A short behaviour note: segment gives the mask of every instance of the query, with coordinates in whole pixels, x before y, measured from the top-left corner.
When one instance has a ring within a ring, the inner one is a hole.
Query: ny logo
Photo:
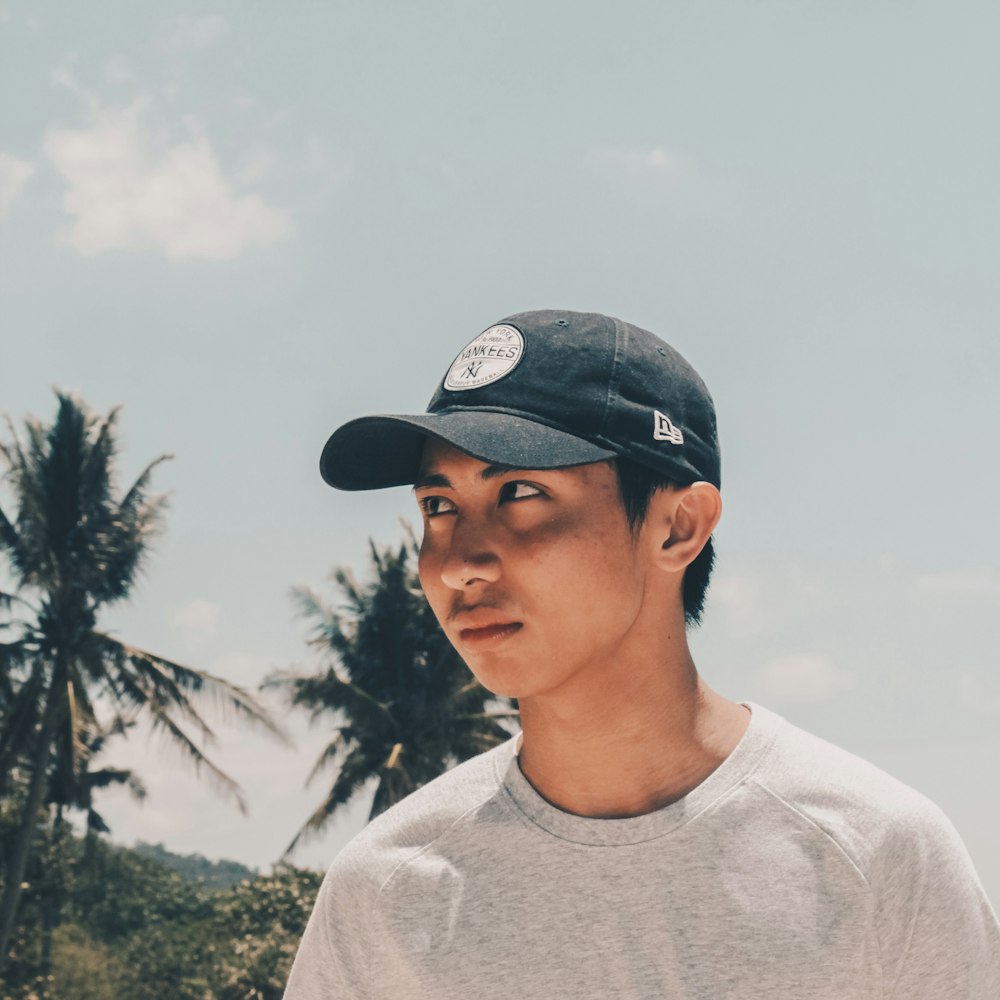
[[[462,377],[466,379],[473,379],[477,377],[479,371],[484,362],[480,361],[469,364]]]
[[[664,414],[655,410],[654,422],[653,439],[659,441],[667,441],[675,445],[679,445],[683,444],[684,438],[681,430],[673,425],[669,418]]]

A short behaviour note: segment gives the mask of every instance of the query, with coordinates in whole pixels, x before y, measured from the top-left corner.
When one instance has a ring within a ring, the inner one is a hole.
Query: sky
[[[896,776],[937,802],[960,831],[994,907],[1000,906],[1000,786],[993,772],[1000,755],[1000,536],[996,529],[997,340],[1000,142],[995,113],[999,8],[987,3],[752,1],[389,2],[43,5],[0,1],[0,408],[19,429],[28,415],[51,421],[58,387],[104,415],[118,404],[123,487],[161,453],[152,486],[171,495],[165,526],[129,603],[107,609],[100,624],[130,642],[254,690],[270,671],[319,668],[289,590],[307,584],[333,601],[335,566],[365,574],[368,542],[396,543],[418,512],[406,489],[339,494],[319,479],[318,454],[334,427],[361,414],[421,412],[456,353],[479,332],[509,314],[539,307],[602,311],[654,331],[682,352],[708,383],[718,408],[725,512],[716,534],[718,560],[703,623],[690,642],[707,684],[732,700],[756,702]],[[143,805],[112,789],[97,802],[119,844],[144,840],[270,870],[333,778],[304,782],[335,720],[309,720],[262,693],[295,742],[290,748],[204,710],[218,738],[205,752],[245,789],[246,817],[143,726],[106,751],[105,764],[133,767],[149,789]],[[321,870],[368,818],[370,788],[321,835],[290,858]]]

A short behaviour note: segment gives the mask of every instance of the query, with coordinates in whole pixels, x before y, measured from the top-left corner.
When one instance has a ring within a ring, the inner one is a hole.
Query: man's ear
[[[684,487],[657,491],[651,499],[647,519],[651,533],[650,544],[656,547],[654,557],[657,565],[669,572],[682,573],[702,550],[721,518],[722,502],[718,489],[710,483],[700,481]]]

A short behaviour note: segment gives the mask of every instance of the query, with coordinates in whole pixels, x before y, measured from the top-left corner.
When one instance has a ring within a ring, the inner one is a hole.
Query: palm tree
[[[507,699],[497,699],[475,680],[442,631],[423,595],[413,563],[417,547],[410,530],[397,551],[370,543],[374,580],[362,587],[347,569],[337,569],[332,575],[341,595],[340,607],[327,607],[309,587],[294,587],[292,594],[301,614],[315,623],[309,643],[331,657],[324,671],[310,676],[278,671],[266,678],[261,687],[284,687],[290,704],[310,709],[312,722],[326,712],[336,713],[340,722],[307,779],[308,786],[325,767],[339,763],[335,779],[324,799],[285,849],[283,859],[307,836],[320,834],[334,813],[373,777],[378,780],[369,820],[455,764],[492,748],[512,736],[497,720],[518,717]],[[488,713],[485,706],[492,699],[508,707]]]
[[[53,766],[50,771],[46,803],[55,806],[60,820],[65,809],[77,810],[85,814],[87,836],[110,832],[110,828],[96,808],[93,800],[95,791],[115,786],[125,786],[134,800],[140,803],[146,799],[147,789],[141,779],[130,769],[103,767],[98,770],[90,770],[91,761],[104,751],[110,737],[126,735],[127,731],[137,725],[136,721],[116,714],[107,726],[88,725],[80,731],[84,753],[76,752],[67,739],[57,740],[53,746]]]
[[[0,802],[4,798],[11,780],[14,776],[14,764],[18,754],[18,749],[31,739],[35,726],[32,709],[38,699],[37,682],[34,687],[29,683],[19,683],[17,673],[25,658],[25,647],[21,637],[16,637],[12,641],[0,642]],[[0,613],[9,613],[15,604],[31,607],[11,594],[0,592]],[[16,622],[8,619],[0,621],[0,635],[9,636],[16,632]]]
[[[86,725],[78,735],[82,746],[73,746],[66,728],[58,730],[53,747],[53,760],[48,782],[46,806],[55,806],[51,826],[51,855],[57,863],[46,866],[43,877],[41,974],[46,977],[51,971],[52,933],[59,924],[64,893],[64,869],[61,862],[63,840],[68,826],[63,817],[64,809],[80,810],[86,814],[86,850],[92,851],[94,837],[100,833],[111,833],[104,819],[97,811],[93,801],[94,791],[116,785],[125,785],[135,801],[143,802],[147,793],[144,783],[131,769],[104,767],[97,770],[90,770],[90,762],[104,750],[108,737],[123,735],[138,723],[116,714],[110,724],[105,727]]]
[[[58,744],[70,758],[69,771],[80,775],[88,750],[85,736],[99,726],[97,703],[104,698],[128,719],[148,718],[154,729],[164,731],[199,771],[203,767],[220,790],[247,812],[240,786],[208,759],[180,723],[192,725],[207,743],[215,734],[194,707],[191,696],[210,697],[216,705],[287,743],[287,739],[250,693],[218,677],[176,663],[126,643],[97,627],[99,611],[128,597],[149,552],[151,538],[161,530],[165,495],[150,496],[148,488],[153,467],[172,456],[162,455],[147,466],[128,490],[119,496],[115,471],[117,406],[103,420],[75,397],[57,391],[58,412],[50,427],[31,417],[25,422],[26,440],[22,443],[8,417],[12,440],[0,446],[18,511],[13,521],[0,508],[0,552],[6,552],[17,590],[4,595],[0,609],[26,616],[4,623],[14,639],[0,644],[0,775],[22,763],[27,776],[26,799],[6,871],[0,910],[0,973],[6,960],[32,837],[47,790],[53,746]]]

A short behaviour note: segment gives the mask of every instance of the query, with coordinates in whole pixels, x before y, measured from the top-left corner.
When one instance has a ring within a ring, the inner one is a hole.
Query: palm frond
[[[323,770],[329,766],[343,750],[348,741],[344,738],[343,729],[335,729],[331,739],[317,759],[306,779],[304,786],[308,787],[318,775]]]
[[[322,832],[337,810],[353,798],[372,776],[371,760],[358,749],[346,757],[337,777],[324,800],[306,821],[287,846],[280,857],[285,858],[302,843],[313,838]]]
[[[135,800],[140,802],[144,801],[148,794],[146,786],[138,776],[131,772],[125,772],[129,775],[126,780],[126,784],[132,796]]]
[[[28,562],[28,558],[25,548],[18,532],[5,513],[0,507],[0,550],[6,550],[15,569],[23,579],[24,569]]]
[[[296,607],[296,617],[315,618],[324,619],[332,613],[312,588],[304,585],[295,585],[288,589],[292,602]]]
[[[395,747],[389,759],[394,761],[393,766],[383,765],[380,778],[372,803],[369,814],[369,821],[400,801],[416,789],[422,783],[415,779],[397,757]]]
[[[255,725],[285,746],[293,746],[290,737],[270,716],[265,708],[245,689],[213,674],[184,666],[153,653],[125,643],[105,633],[97,633],[107,644],[117,646],[132,665],[163,694],[167,694],[206,735],[211,736],[211,730],[195,711],[187,697],[187,693],[214,700],[214,706],[221,711],[224,719],[229,716]]]
[[[208,742],[215,741],[214,731],[201,717],[191,703],[186,690],[201,690],[201,678],[194,672],[194,679],[182,677],[180,685],[176,681],[177,675],[166,670],[156,657],[145,655],[139,650],[102,633],[94,633],[95,637],[103,641],[105,645],[119,653],[106,661],[114,667],[116,681],[124,688],[126,702],[140,708],[145,707],[154,712],[159,711],[175,710],[200,730],[202,738]]]
[[[101,834],[108,834],[111,832],[109,827],[100,814],[96,810],[91,807],[87,812],[87,829],[91,832]]]
[[[43,663],[35,661],[33,669],[26,680],[18,686],[4,710],[4,724],[0,732],[0,774],[6,774],[19,754],[29,752],[34,743],[37,727],[41,720],[41,710],[47,678]]]
[[[172,453],[164,453],[152,461],[144,468],[122,499],[118,506],[118,513],[120,517],[133,516],[145,499],[145,492],[148,486],[152,471],[160,463],[171,460],[175,457]]]
[[[360,686],[337,675],[336,670],[330,669],[322,674],[301,676],[287,674],[279,671],[268,676],[260,686],[269,688],[283,687],[290,706],[312,708],[314,717],[320,712],[342,710],[353,718],[363,717],[394,728],[398,726],[396,717],[389,707]]]
[[[217,788],[222,795],[233,800],[243,815],[249,815],[248,806],[239,784],[208,759],[196,745],[164,711],[157,709],[153,711],[152,725],[154,729],[162,729],[171,736],[174,745],[194,764],[195,773],[199,775],[202,767],[207,770],[210,782]]]
[[[13,566],[22,583],[29,582],[31,575],[31,555],[20,533],[1,507],[0,509],[0,548],[7,551]],[[20,443],[8,416],[6,421],[12,437],[12,444],[8,445],[0,441],[0,453],[7,466],[3,478],[10,478],[13,482],[15,492],[21,499],[21,506],[25,506],[22,490],[26,484],[25,459]]]
[[[108,604],[126,598],[139,574],[144,569],[153,537],[162,532],[164,525],[164,514],[169,501],[169,493],[147,496],[146,487],[155,466],[174,457],[165,453],[153,461],[143,471],[115,509],[113,516],[119,536],[128,540],[128,544],[119,544],[112,549],[107,564],[106,574],[110,584],[105,599]]]
[[[13,681],[16,672],[32,659],[35,654],[35,649],[28,639],[23,636],[13,641],[0,644],[0,691],[5,681]]]
[[[133,798],[140,802],[147,797],[147,790],[145,784],[130,770],[126,769],[104,768],[97,771],[89,772],[87,778],[90,789],[100,789],[123,784],[128,788]]]
[[[9,593],[0,591],[0,609],[7,611],[11,611],[16,604],[24,607],[36,615],[38,614],[38,609],[28,601],[16,593]]]
[[[451,715],[450,719],[457,722],[464,721],[476,721],[506,718],[518,718],[521,714],[516,710],[512,710],[506,711],[501,711],[457,714]]]

